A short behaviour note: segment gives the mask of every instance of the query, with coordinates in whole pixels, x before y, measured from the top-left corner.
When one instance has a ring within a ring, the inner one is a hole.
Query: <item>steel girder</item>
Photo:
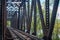
[[[31,33],[30,32],[31,27],[32,15],[34,4],[34,0],[32,0],[31,4],[31,8],[29,16],[27,19],[27,33]]]
[[[48,33],[49,40],[51,40],[52,34],[54,27],[55,22],[56,18],[57,11],[59,3],[59,0],[55,0],[54,3],[52,14],[50,26],[49,31],[49,35]]]
[[[41,21],[43,30],[44,35],[44,39],[47,40],[51,40],[53,30],[55,22],[57,11],[58,6],[59,2],[59,0],[55,0],[54,3],[52,14],[51,20],[51,24],[49,21],[50,21],[49,18],[50,20],[49,15],[49,0],[46,0],[45,5],[46,3],[45,7],[46,5],[46,24],[45,26],[43,15],[40,2],[41,1],[37,0],[39,10],[40,16]]]

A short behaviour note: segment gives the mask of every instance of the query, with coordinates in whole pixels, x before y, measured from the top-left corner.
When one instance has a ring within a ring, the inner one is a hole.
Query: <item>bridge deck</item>
[[[12,36],[12,38],[10,39],[17,40],[42,40],[44,39],[40,39],[33,35],[31,35],[22,31],[20,31],[20,30],[9,27],[8,29]]]

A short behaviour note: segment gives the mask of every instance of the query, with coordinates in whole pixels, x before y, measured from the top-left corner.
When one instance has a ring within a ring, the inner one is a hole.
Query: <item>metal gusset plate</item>
[[[24,6],[22,5],[27,1],[25,0],[21,0],[21,2],[20,6]]]

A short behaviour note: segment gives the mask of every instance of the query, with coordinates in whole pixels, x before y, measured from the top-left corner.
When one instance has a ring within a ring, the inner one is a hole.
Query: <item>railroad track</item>
[[[13,40],[42,40],[44,39],[40,39],[33,35],[31,35],[27,33],[21,31],[13,28],[8,28],[12,36]]]

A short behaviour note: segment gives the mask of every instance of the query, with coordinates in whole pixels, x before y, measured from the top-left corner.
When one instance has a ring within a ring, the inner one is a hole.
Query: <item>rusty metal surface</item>
[[[5,40],[5,36],[6,30],[6,20],[7,22],[6,18],[7,19],[6,15],[7,17],[6,8],[6,0],[2,0],[2,27],[3,39],[1,40]]]

